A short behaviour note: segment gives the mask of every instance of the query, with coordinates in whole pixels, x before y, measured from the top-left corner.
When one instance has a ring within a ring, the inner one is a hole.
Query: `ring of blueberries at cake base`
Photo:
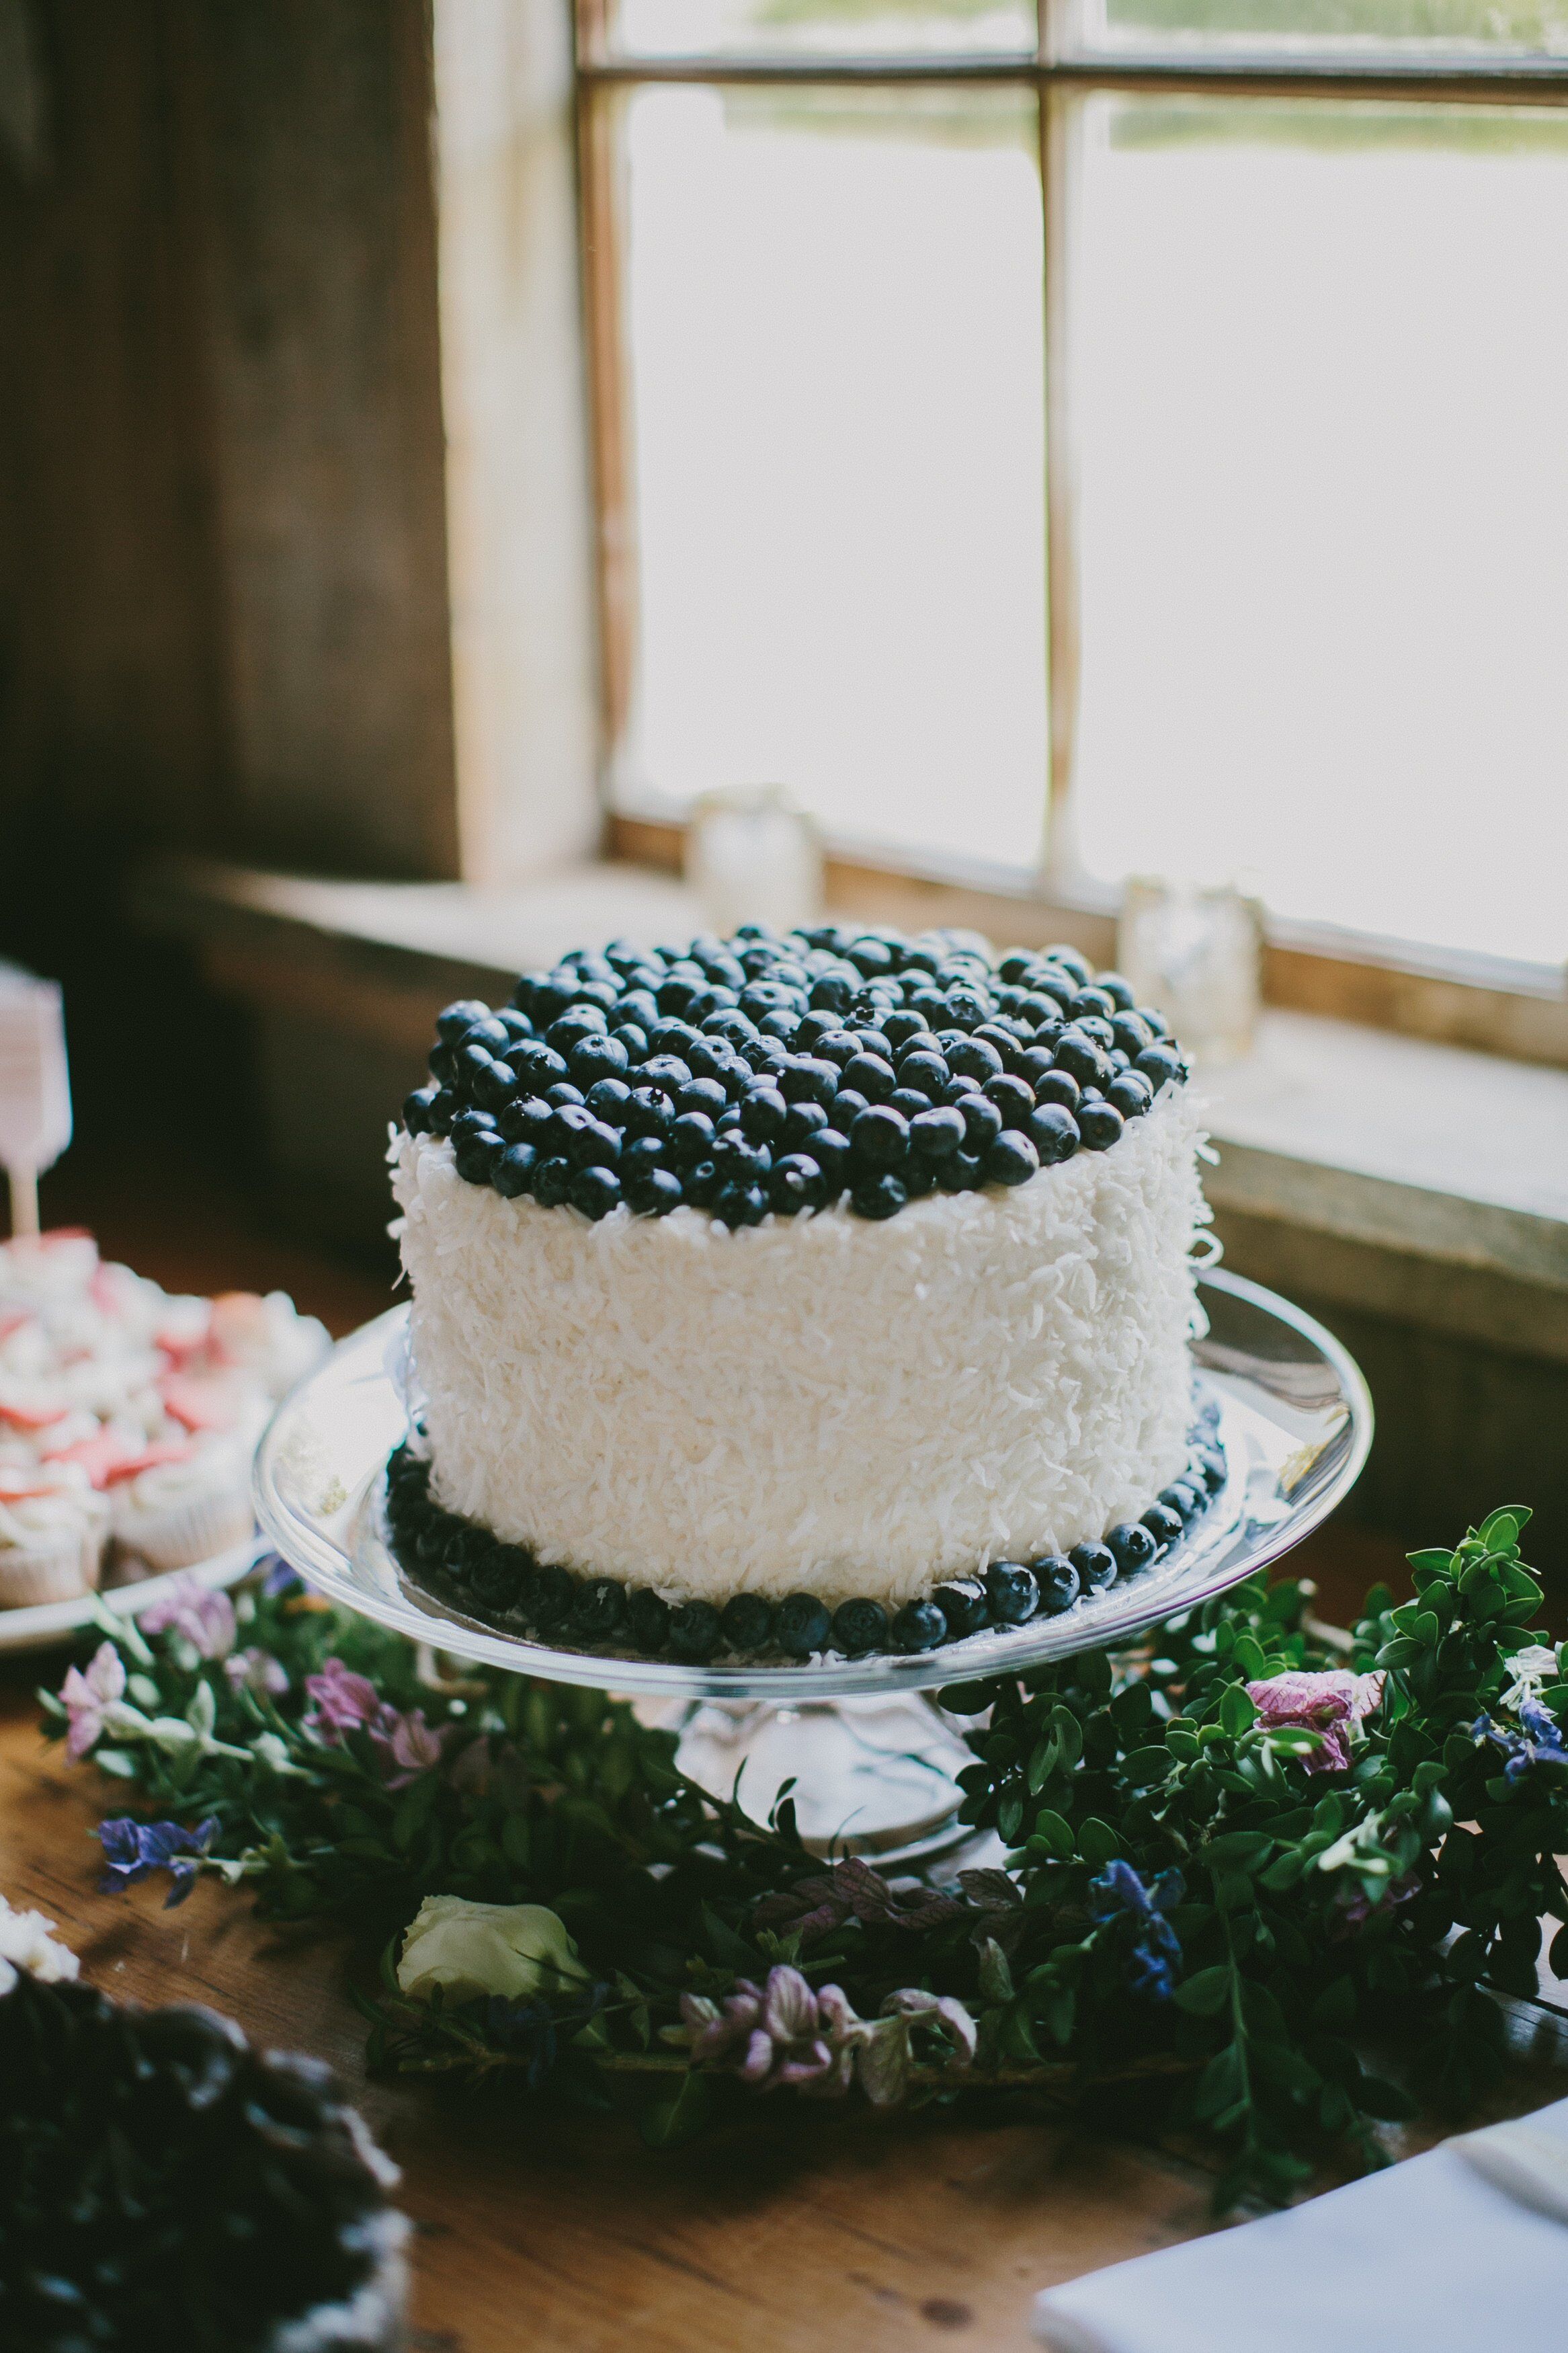
[[[620,941],[522,976],[507,1008],[460,999],[438,1015],[429,1079],[402,1106],[405,1132],[447,1138],[463,1180],[598,1220],[620,1207],[657,1219],[687,1203],[733,1229],[847,1202],[856,1216],[881,1221],[925,1195],[1018,1186],[1083,1150],[1108,1151],[1189,1068],[1158,1010],[1136,1004],[1131,985],[1066,946],[1008,953],[994,965],[973,934],[826,925],[784,934],[750,923],[726,942],[709,936],[647,951]]]
[[[430,1493],[430,1462],[405,1445],[394,1452],[387,1468],[385,1517],[390,1547],[405,1567],[485,1620],[524,1629],[533,1638],[582,1650],[605,1646],[689,1662],[775,1655],[798,1662],[831,1651],[854,1659],[874,1653],[925,1653],[987,1629],[1000,1630],[1065,1614],[1081,1600],[1163,1559],[1210,1507],[1228,1477],[1213,1400],[1205,1400],[1191,1433],[1189,1464],[1138,1519],[1109,1528],[1102,1542],[1081,1542],[1068,1554],[993,1563],[973,1576],[952,1578],[892,1611],[876,1599],[852,1597],[835,1607],[803,1590],[776,1602],[753,1592],[738,1592],[720,1605],[699,1599],[672,1605],[651,1590],[536,1561],[527,1550],[445,1510]]]

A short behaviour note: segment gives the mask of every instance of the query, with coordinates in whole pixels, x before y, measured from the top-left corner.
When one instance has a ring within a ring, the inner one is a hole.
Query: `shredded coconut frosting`
[[[734,1231],[689,1207],[647,1220],[618,1209],[599,1222],[462,1181],[445,1139],[398,1135],[391,1147],[403,1255],[413,1285],[412,1343],[441,1504],[552,1561],[648,1586],[672,1602],[750,1589],[775,1598],[803,1588],[833,1602],[860,1593],[898,1604],[994,1560],[1065,1549],[1142,1510],[1184,1463],[1192,1402],[1187,1344],[1197,1314],[1189,1249],[1207,1214],[1196,1177],[1197,1119],[1185,1089],[1172,1089],[1106,1153],[1084,1152],[1010,1191],[928,1196],[881,1224],[835,1210]]]

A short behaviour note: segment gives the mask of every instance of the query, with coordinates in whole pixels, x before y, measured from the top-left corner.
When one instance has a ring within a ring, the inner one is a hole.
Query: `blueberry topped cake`
[[[1225,1479],[1223,1458],[1194,1415],[1188,1345],[1196,1314],[1190,1251],[1204,1208],[1186,1065],[1160,1016],[1068,947],[992,958],[974,935],[825,927],[779,937],[759,927],[651,952],[618,943],[524,976],[507,1008],[458,1003],[439,1016],[429,1084],[409,1097],[390,1153],[408,1278],[416,1427],[389,1474],[389,1527],[401,1557],[475,1610],[549,1639],[695,1657],[929,1649],[973,1630],[1061,1609],[1168,1550]]]

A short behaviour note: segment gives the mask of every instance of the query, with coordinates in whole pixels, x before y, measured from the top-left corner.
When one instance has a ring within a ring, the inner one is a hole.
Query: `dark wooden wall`
[[[418,879],[457,872],[427,6],[417,0],[23,0],[0,50],[0,949],[65,978],[80,1095],[120,1114],[147,1075],[142,1040],[173,976],[164,953],[134,941],[119,914],[126,866],[144,849],[174,844],[313,869]]]

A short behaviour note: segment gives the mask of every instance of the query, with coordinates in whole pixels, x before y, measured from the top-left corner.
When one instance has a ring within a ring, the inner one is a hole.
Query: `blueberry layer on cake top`
[[[439,1015],[429,1083],[404,1104],[407,1132],[450,1136],[458,1173],[469,1183],[600,1219],[620,1205],[655,1218],[688,1203],[733,1229],[847,1200],[858,1216],[883,1220],[924,1194],[1016,1186],[1082,1149],[1107,1152],[1187,1066],[1158,1012],[1135,1005],[1130,984],[1064,946],[990,958],[970,934],[822,927],[784,935],[747,924],[729,942],[700,936],[683,948],[582,950],[521,979],[506,1008],[462,1000]]]

